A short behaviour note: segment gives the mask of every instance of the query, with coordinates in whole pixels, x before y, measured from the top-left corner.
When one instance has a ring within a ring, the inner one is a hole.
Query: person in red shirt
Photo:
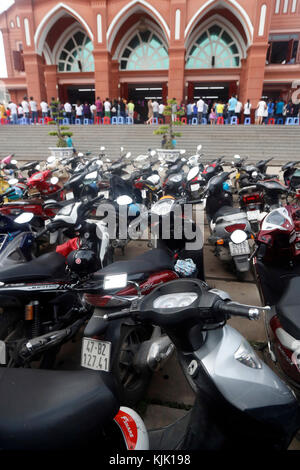
[[[101,97],[97,97],[97,99],[95,103],[96,109],[96,116],[99,117],[103,117],[103,104],[100,98]]]

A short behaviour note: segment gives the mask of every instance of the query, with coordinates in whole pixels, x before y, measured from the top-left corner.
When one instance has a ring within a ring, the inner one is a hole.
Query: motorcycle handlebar
[[[216,310],[226,315],[243,317],[252,320],[258,320],[260,317],[260,312],[261,308],[259,307],[249,306],[235,302],[227,302],[219,301],[215,306]],[[268,306],[263,309],[269,308]]]
[[[260,307],[250,306],[242,304],[235,302],[225,302],[220,299],[214,305],[211,310],[215,312],[219,312],[226,316],[237,316],[249,319],[250,320],[259,320],[261,311],[270,309],[269,305],[265,307]],[[121,319],[126,317],[135,316],[139,316],[139,319],[141,322],[143,317],[139,315],[138,304],[134,309],[128,308],[120,311],[104,315],[103,319],[107,321],[111,321]],[[199,314],[201,310],[201,307],[199,307]],[[199,320],[201,319],[201,315],[199,315]]]

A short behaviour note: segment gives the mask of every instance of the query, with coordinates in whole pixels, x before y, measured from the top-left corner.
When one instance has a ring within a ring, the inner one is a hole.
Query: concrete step
[[[205,154],[204,161],[224,155],[231,161],[233,155],[237,153],[243,156],[249,155],[249,162],[262,158],[274,157],[272,164],[280,165],[285,161],[298,159],[300,139],[300,127],[294,126],[184,126],[174,129],[182,133],[181,137],[177,139],[177,147],[186,149],[189,155],[194,153],[196,146],[201,143]],[[113,159],[118,158],[121,144],[127,150],[132,152],[134,156],[144,152],[149,148],[160,148],[161,136],[153,135],[153,131],[157,129],[157,126],[136,125],[130,126],[77,126],[70,126],[73,136],[73,143],[78,151],[97,153],[101,144],[106,147],[108,156]],[[54,130],[48,126],[0,126],[0,139],[1,157],[13,152],[18,160],[44,159],[49,153],[48,147],[55,146],[56,138],[48,135],[49,131]]]

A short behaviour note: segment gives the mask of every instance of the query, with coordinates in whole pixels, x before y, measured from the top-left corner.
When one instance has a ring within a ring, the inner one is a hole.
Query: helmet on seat
[[[67,264],[71,271],[81,275],[84,275],[93,273],[100,269],[101,269],[101,263],[98,257],[94,251],[87,249],[78,249],[80,250],[75,250],[70,253],[67,258]]]

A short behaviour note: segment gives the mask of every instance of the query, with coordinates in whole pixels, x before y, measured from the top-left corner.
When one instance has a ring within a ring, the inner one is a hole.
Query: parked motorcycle
[[[257,356],[246,340],[236,330],[225,324],[231,315],[253,320],[258,318],[261,309],[232,302],[227,293],[215,289],[211,290],[203,282],[195,280],[177,280],[158,287],[150,294],[132,304],[131,308],[100,317],[95,313],[85,331],[82,349],[82,366],[95,370],[63,371],[47,371],[31,369],[0,369],[0,448],[7,450],[41,450],[90,448],[109,452],[127,450],[233,450],[237,449],[249,450],[249,441],[256,450],[286,450],[300,426],[299,405],[290,389]],[[120,407],[113,373],[110,368],[109,363],[113,351],[111,342],[103,342],[102,336],[115,322],[133,320],[143,325],[154,324],[165,330],[175,346],[183,369],[196,391],[196,399],[192,409],[184,417],[167,427],[148,432],[140,416],[130,408]],[[26,425],[30,424],[30,434]]]
[[[279,365],[286,379],[291,382],[293,386],[300,390],[300,324],[298,311],[300,303],[300,224],[299,199],[283,207],[279,207],[270,212],[263,221],[256,239],[256,249],[254,253],[254,265],[257,284],[262,302],[266,302],[273,307],[265,316],[265,322],[269,352],[272,360]]]
[[[42,358],[42,366],[53,363],[58,349],[64,341],[70,339],[70,333],[75,334],[91,313],[91,309],[81,298],[76,290],[76,285],[92,273],[103,267],[109,262],[109,238],[105,227],[100,222],[96,223],[86,218],[93,206],[103,196],[99,196],[91,201],[72,203],[62,208],[59,212],[36,237],[37,239],[47,231],[51,232],[56,240],[59,229],[69,230],[73,236],[78,235],[75,246],[70,254],[66,251],[66,246],[59,247],[56,252],[44,254],[26,263],[22,263],[3,268],[0,273],[0,295],[3,312],[0,322],[1,356],[0,361],[1,365],[13,366],[27,365],[37,358]],[[64,328],[64,335],[60,330]]]
[[[226,263],[232,265],[239,280],[244,280],[250,268],[248,257],[250,253],[250,249],[249,240],[252,234],[251,227],[245,212],[241,212],[240,208],[234,208],[232,195],[230,191],[224,189],[224,184],[229,178],[230,172],[224,172],[219,175],[212,178],[209,182],[203,196],[206,195],[206,213],[211,233],[208,241],[215,246],[215,255]]]

